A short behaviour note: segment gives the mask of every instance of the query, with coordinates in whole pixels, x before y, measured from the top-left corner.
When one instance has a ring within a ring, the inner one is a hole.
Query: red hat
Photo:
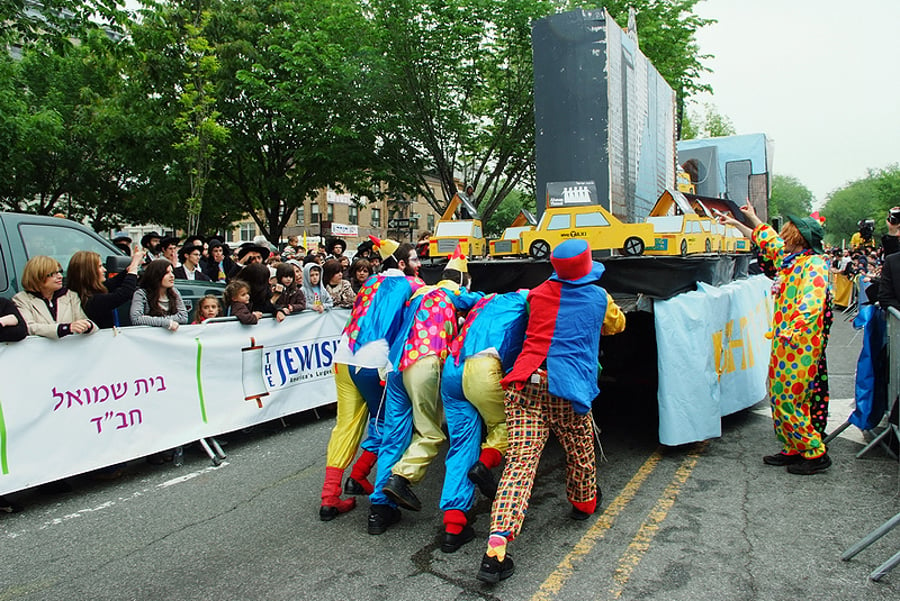
[[[592,260],[591,251],[587,242],[582,239],[574,239],[564,241],[554,248],[550,259],[555,271],[549,279],[578,285],[595,282],[600,279],[605,269],[601,263]]]

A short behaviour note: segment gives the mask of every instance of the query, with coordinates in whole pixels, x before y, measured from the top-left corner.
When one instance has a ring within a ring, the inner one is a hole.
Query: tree
[[[61,212],[74,219],[86,218],[99,230],[118,222],[123,216],[131,169],[117,149],[117,141],[124,130],[117,107],[116,98],[122,84],[115,44],[104,32],[94,30],[64,54],[54,53],[45,47],[24,47],[19,61],[4,54],[0,59],[0,193],[0,205],[9,210],[45,214]]]
[[[427,171],[439,177],[446,199],[457,191],[457,177],[476,188],[474,203],[486,219],[515,188],[533,188],[534,142],[533,75],[531,41],[531,22],[559,10],[569,10],[575,3],[534,0],[376,0],[371,3],[378,31],[380,54],[385,62],[379,72],[385,75],[379,95],[385,115],[383,147],[389,181],[404,194],[422,194],[438,212],[445,206],[425,184],[421,174]],[[638,4],[637,22],[642,49],[675,90],[681,104],[682,99],[707,87],[698,82],[703,69],[694,39],[695,30],[710,22],[691,14],[697,0],[595,2],[588,5],[606,4],[618,24],[626,25],[629,5]]]
[[[772,191],[769,203],[769,214],[780,216],[792,215],[800,217],[808,215],[812,212],[813,193],[796,178],[792,176],[776,174],[773,178]]]
[[[731,119],[725,115],[721,114],[716,106],[710,103],[704,103],[702,113],[695,111],[689,111],[682,124],[680,139],[688,139],[718,137],[735,135],[736,131]]]
[[[87,32],[94,30],[99,26],[112,34],[122,34],[128,22],[128,13],[121,8],[116,0],[0,0],[0,45],[30,48],[38,47],[45,51],[53,51],[63,53],[73,47],[72,40],[83,38]]]
[[[536,209],[535,194],[522,192],[517,190],[508,195],[499,205],[489,218],[484,224],[484,231],[486,236],[492,236],[497,237],[506,229],[519,214],[523,208],[535,215]]]
[[[323,0],[305,3],[274,3],[267,0],[223,0],[204,34],[215,45],[220,64],[216,77],[216,109],[220,115],[218,122],[229,130],[228,150],[217,155],[212,181],[220,194],[235,199],[254,220],[268,240],[277,242],[293,210],[324,187],[350,191],[357,195],[372,194],[372,181],[379,171],[375,151],[378,144],[372,125],[376,116],[366,82],[378,76],[371,70],[373,55],[369,42],[371,27],[355,0]]]

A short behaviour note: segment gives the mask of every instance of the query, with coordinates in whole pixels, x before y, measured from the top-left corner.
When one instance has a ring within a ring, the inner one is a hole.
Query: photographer
[[[874,232],[874,220],[866,219],[858,221],[858,232],[853,234],[851,238],[850,245],[851,249],[856,250],[864,246],[872,246],[872,240]]]
[[[888,229],[887,235],[882,236],[881,243],[883,250],[883,258],[900,251],[900,207],[892,207],[889,211],[886,221]]]

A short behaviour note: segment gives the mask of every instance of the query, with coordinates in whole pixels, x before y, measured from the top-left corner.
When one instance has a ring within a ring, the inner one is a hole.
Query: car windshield
[[[506,228],[505,233],[504,231],[503,239],[514,240],[518,240],[522,232],[531,230],[533,226],[523,226],[521,227],[512,227]]]
[[[445,221],[438,223],[436,229],[434,237],[471,236],[473,228],[473,221]]]
[[[662,216],[660,217],[648,217],[646,221],[653,225],[655,232],[660,233],[678,233],[682,232],[684,216]]]

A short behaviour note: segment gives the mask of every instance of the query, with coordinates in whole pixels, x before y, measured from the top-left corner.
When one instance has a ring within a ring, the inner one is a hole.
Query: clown
[[[477,576],[479,580],[494,583],[513,575],[514,565],[506,546],[521,530],[541,453],[552,428],[566,454],[566,495],[572,505],[571,518],[582,520],[596,511],[598,496],[591,405],[599,392],[597,384],[600,336],[618,333],[625,328],[625,316],[604,289],[595,284],[605,270],[602,264],[592,261],[590,248],[584,239],[572,239],[561,243],[551,253],[554,274],[528,294],[529,316],[524,345],[510,372],[501,382],[506,390],[505,409],[509,441],[507,460],[492,507],[490,537]]]
[[[385,426],[378,458],[378,468],[374,491],[370,496],[371,506],[367,526],[369,534],[379,535],[401,518],[397,505],[415,511],[421,510],[421,503],[409,486],[420,482],[445,438],[442,428],[442,415],[439,391],[442,364],[449,353],[450,343],[457,334],[457,311],[468,311],[483,295],[465,290],[469,280],[466,259],[458,248],[447,264],[437,285],[424,287],[416,291],[408,303],[401,332],[391,349],[391,360],[399,369],[388,375],[385,406]]]
[[[355,455],[368,423],[368,435],[361,445],[363,450],[343,488],[348,494],[357,495],[370,494],[373,489],[367,478],[376,461],[381,439],[381,421],[377,418],[383,393],[382,370],[390,370],[388,352],[400,329],[404,306],[412,293],[425,284],[417,276],[419,263],[413,246],[386,239],[382,240],[370,236],[384,260],[385,271],[366,280],[355,300],[350,319],[343,332],[336,351],[334,369],[337,392],[337,416],[328,446],[326,464],[326,475],[321,497],[320,519],[326,522],[355,507],[355,498],[340,499],[342,475]]]
[[[765,257],[774,263],[777,271],[773,287],[775,306],[772,328],[766,335],[773,340],[768,373],[770,400],[775,432],[782,445],[781,452],[763,457],[764,464],[787,467],[787,471],[794,474],[807,475],[823,472],[831,465],[820,429],[816,427],[813,407],[820,392],[815,385],[825,344],[827,304],[828,268],[821,244],[823,232],[820,222],[812,217],[800,218],[789,216],[779,235],[769,226],[760,221],[750,204],[740,208],[751,228],[731,217],[720,213],[718,221],[736,226],[758,246]]]
[[[490,470],[499,465],[508,445],[504,406],[504,393],[499,380],[509,371],[521,351],[528,319],[527,289],[505,294],[488,296],[479,301],[469,313],[457,337],[451,345],[450,355],[445,363],[441,380],[441,394],[446,415],[450,444],[445,463],[446,471],[441,500],[445,530],[440,551],[452,553],[475,536],[465,514],[474,504],[475,484],[485,496],[494,499],[497,487],[496,479]],[[482,421],[485,429],[485,441],[482,445]]]

